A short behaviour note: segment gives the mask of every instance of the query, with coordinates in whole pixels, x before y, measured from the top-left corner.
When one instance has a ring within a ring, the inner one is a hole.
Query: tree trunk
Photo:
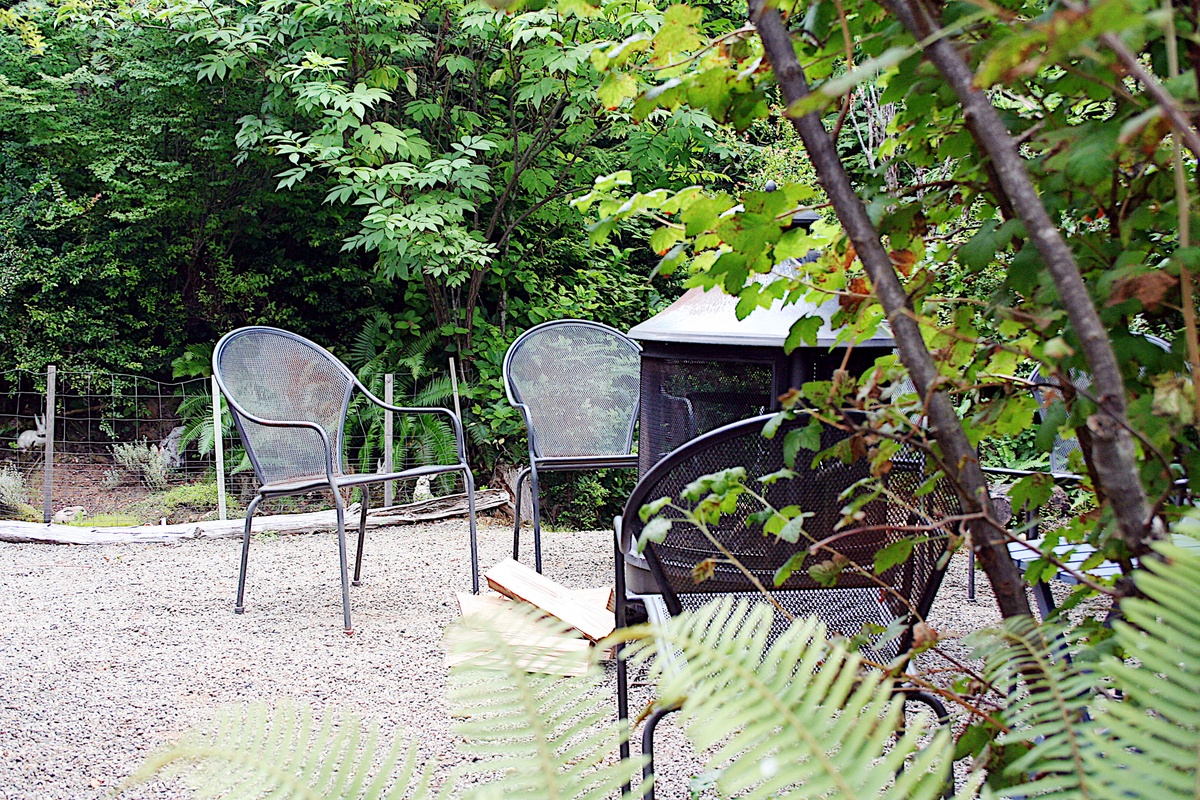
[[[1134,444],[1127,420],[1123,379],[1106,330],[1100,321],[1074,257],[1040,200],[1011,137],[987,96],[973,85],[973,73],[948,38],[942,37],[925,46],[925,55],[955,91],[976,141],[993,163],[999,182],[1051,275],[1088,364],[1098,410],[1086,420],[1092,443],[1091,459],[1101,491],[1110,504],[1117,522],[1117,532],[1133,555],[1146,555],[1151,541],[1166,535],[1162,526],[1152,524],[1149,505],[1138,474]],[[918,41],[930,39],[937,27],[916,0],[884,0],[885,5]]]
[[[965,513],[993,512],[986,480],[949,397],[937,389],[941,378],[911,313],[910,301],[860,198],[854,191],[838,153],[819,116],[810,113],[792,121],[805,146],[820,181],[873,284],[874,290],[889,319],[901,358],[920,394],[927,398],[931,431],[942,450],[949,478],[958,486]],[[991,520],[978,519],[970,524],[972,545],[992,584],[1000,611],[1006,617],[1031,614],[1023,581],[1008,552],[1005,533]],[[792,39],[776,9],[766,7],[765,0],[751,0],[750,13],[788,105],[810,94],[807,82],[794,50]]]

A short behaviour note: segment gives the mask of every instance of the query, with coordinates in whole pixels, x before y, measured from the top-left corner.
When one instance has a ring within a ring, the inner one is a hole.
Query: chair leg
[[[475,501],[475,486],[474,479],[469,467],[463,468],[465,486],[468,500],[470,548],[470,554],[472,574],[472,590],[474,594],[479,594],[479,571],[478,558]]]
[[[540,511],[538,474],[535,461],[530,464],[530,478],[533,518],[535,561],[535,569],[537,573],[542,573],[542,561],[540,531]]]
[[[349,581],[345,528],[345,513],[344,504],[340,493],[336,487],[331,487],[334,495],[336,511],[339,554],[339,563],[342,593],[344,630],[347,635],[353,634],[350,610]]]
[[[975,572],[976,562],[976,556],[972,544],[969,548],[969,558],[967,578],[967,600],[970,602],[976,602]]]
[[[628,722],[628,684],[627,665],[623,656],[624,642],[618,642],[614,649],[614,656],[616,669],[618,722],[620,739],[619,750],[621,761],[626,762],[630,759],[629,729]],[[619,537],[614,534],[615,550],[615,621],[617,630],[626,627],[627,622],[624,568]],[[630,786],[628,782],[621,785],[621,797],[630,795]]]
[[[928,692],[906,690],[902,692],[905,712],[906,714],[909,701],[923,704],[930,708],[935,714],[939,725],[949,727],[950,723],[949,714],[945,706],[937,696]],[[951,765],[951,771],[942,795],[945,800],[951,800],[954,793],[953,765]]]
[[[648,758],[643,768],[643,784],[646,788],[642,798],[646,800],[655,800],[653,740],[657,725],[665,716],[679,710],[678,708],[660,708],[652,713],[645,723],[642,736],[642,754]]]
[[[361,507],[357,547],[355,562],[355,567],[352,585],[357,586],[361,586],[361,573],[366,524],[369,507],[369,486],[364,485],[361,490]]]
[[[524,468],[519,471],[516,482],[514,506],[514,511],[515,517],[514,524],[513,547],[513,559],[519,561],[519,548],[522,494],[522,484],[530,472],[530,468]]]
[[[258,504],[263,499],[261,495],[256,495],[247,508],[239,575],[237,595],[234,612],[240,614],[244,613],[244,592],[248,560],[248,554],[251,536],[252,518]]]

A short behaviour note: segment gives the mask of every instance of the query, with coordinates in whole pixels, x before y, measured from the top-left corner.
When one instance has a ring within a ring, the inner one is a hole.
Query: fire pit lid
[[[630,338],[643,341],[696,344],[782,347],[793,323],[804,316],[820,315],[824,321],[817,334],[817,347],[828,348],[835,345],[837,333],[829,321],[839,308],[836,297],[819,304],[805,301],[785,306],[777,300],[768,308],[759,307],[744,319],[738,320],[736,313],[737,299],[715,288],[707,291],[695,286],[660,313],[629,330]],[[856,346],[861,347],[892,347],[895,343],[886,322],[881,324],[873,337]],[[763,282],[771,279],[770,274],[754,278]],[[774,270],[782,272],[788,268],[782,265]]]

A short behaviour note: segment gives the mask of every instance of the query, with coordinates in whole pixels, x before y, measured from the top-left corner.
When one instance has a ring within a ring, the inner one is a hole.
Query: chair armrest
[[[441,414],[457,418],[457,416],[452,410],[438,406],[420,407],[405,407],[392,404],[386,402],[376,396],[360,383],[358,383],[358,387],[368,398],[374,404],[390,411],[401,413],[422,413]]]

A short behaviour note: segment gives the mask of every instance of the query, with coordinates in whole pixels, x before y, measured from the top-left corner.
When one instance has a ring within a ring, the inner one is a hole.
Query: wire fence
[[[139,524],[237,516],[258,485],[226,406],[218,418],[213,409],[213,382],[207,377],[169,383],[131,374],[96,372],[58,372],[52,366],[44,373],[18,369],[0,371],[0,470],[19,476],[27,514],[46,521],[85,521],[91,524]],[[401,416],[388,426],[381,409],[365,404],[353,404],[345,433],[345,466],[352,472],[379,471],[385,464],[385,453],[391,449],[393,469],[400,470],[436,459],[447,444],[444,431],[432,430],[421,421]],[[417,488],[413,482],[399,482],[372,494],[372,505],[410,501]],[[328,495],[311,500],[280,498],[264,506],[265,513],[328,505]],[[460,482],[449,476],[431,490],[438,495],[462,490]]]
[[[41,374],[18,369],[0,372],[0,465],[20,474],[32,505],[51,517],[66,509],[84,509],[67,517],[117,513],[146,500],[149,495],[192,485],[212,484],[211,492],[193,492],[191,497],[168,498],[168,505],[188,505],[192,511],[216,511],[214,458],[211,446],[206,451],[197,446],[195,427],[211,416],[212,402],[207,378],[176,382],[162,382],[131,374],[69,371],[60,372],[52,368]]]

